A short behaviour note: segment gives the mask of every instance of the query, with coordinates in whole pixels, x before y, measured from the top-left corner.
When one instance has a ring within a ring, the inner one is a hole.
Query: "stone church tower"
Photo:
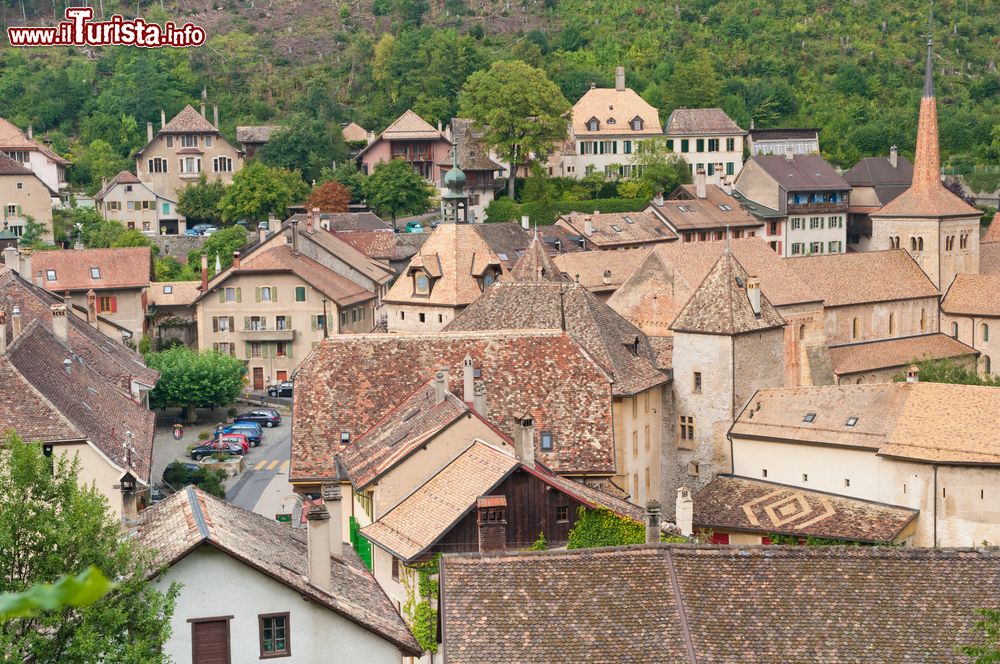
[[[917,139],[911,188],[871,215],[873,231],[873,250],[899,248],[908,251],[940,291],[945,292],[957,274],[977,274],[979,270],[979,219],[982,213],[946,189],[941,183],[936,101],[933,80],[932,44],[928,39],[924,91],[920,106]]]

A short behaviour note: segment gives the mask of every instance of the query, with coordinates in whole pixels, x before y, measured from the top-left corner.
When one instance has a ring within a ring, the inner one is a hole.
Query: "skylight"
[[[100,269],[99,267],[91,267],[90,270],[90,274],[92,279],[99,279],[101,278]]]
[[[845,426],[852,427],[854,427],[857,423],[859,419],[860,418],[856,417],[852,416],[847,419]]]
[[[620,226],[616,225],[612,225],[611,228],[616,232],[622,232],[622,228]]]
[[[807,413],[803,419],[803,421],[807,423],[813,423],[816,417],[816,413],[812,412],[808,413]]]
[[[631,217],[627,216],[625,216],[624,219],[628,224],[634,224],[635,222]]]
[[[724,211],[729,212],[727,211],[732,211],[732,207],[728,205],[723,204],[719,204],[717,207],[721,210]]]

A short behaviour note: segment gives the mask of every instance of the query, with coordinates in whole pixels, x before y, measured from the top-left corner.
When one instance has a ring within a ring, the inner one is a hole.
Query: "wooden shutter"
[[[212,317],[212,331],[214,332],[218,332],[219,330],[219,322],[218,317]]]
[[[236,331],[235,330],[234,317],[230,316],[229,318],[228,316],[228,327],[230,332]]]
[[[219,300],[220,304],[225,302],[225,289],[223,288],[219,288],[218,292]]]
[[[117,300],[116,296],[111,296],[109,297],[110,303],[110,313],[116,313],[117,311],[117,304],[116,300]]]
[[[251,328],[250,316],[245,316],[244,319],[244,330],[250,330]]]
[[[270,286],[271,292],[271,301],[273,302],[277,302],[277,291],[275,286]]]
[[[255,301],[259,303],[260,301],[261,303],[261,288],[259,287],[255,287]]]
[[[285,343],[285,351],[286,357],[291,358],[292,358],[293,341],[289,341]]]
[[[311,315],[311,330],[313,330],[314,331],[318,329],[318,319],[317,315]]]
[[[229,620],[212,620],[192,623],[192,637],[193,653],[192,658],[193,664],[230,664],[229,629]]]
[[[247,359],[251,358],[251,342],[247,341],[245,344],[246,357]]]
[[[236,290],[236,302],[239,303],[241,302],[241,288],[237,287]]]

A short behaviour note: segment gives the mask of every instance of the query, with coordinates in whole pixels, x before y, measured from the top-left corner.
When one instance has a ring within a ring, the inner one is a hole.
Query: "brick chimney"
[[[152,142],[154,136],[153,123],[151,122],[147,122],[147,142]]]
[[[232,267],[236,270],[240,269],[241,265],[241,253],[238,251],[234,251],[233,256]]]
[[[891,165],[894,169],[898,167],[898,149],[896,145],[892,145],[890,148],[889,161]]]
[[[463,400],[468,403],[474,403],[474,383],[475,385],[474,375],[473,358],[468,353],[463,360]]]
[[[675,509],[675,521],[678,528],[683,536],[690,536],[693,532],[693,502],[689,488],[684,487],[680,487],[677,491],[677,495]]]
[[[15,305],[12,310],[11,321],[12,334],[11,335],[10,341],[15,340],[20,335],[22,328],[22,321],[20,308]]]
[[[317,504],[310,504],[307,516],[308,527],[307,538],[308,560],[308,580],[310,584],[327,592],[332,591],[330,530],[331,524],[331,516],[325,504],[321,502]]]
[[[645,511],[646,515],[645,542],[648,544],[655,544],[660,542],[661,522],[661,506],[659,502],[654,499],[651,499],[647,502]]]
[[[746,283],[746,291],[753,313],[757,316],[761,316],[761,296],[760,281],[758,277],[754,276],[749,276]]]
[[[504,550],[506,543],[506,515],[507,501],[505,496],[500,495],[482,496],[477,499],[477,519],[479,539],[479,549],[481,553]]]
[[[6,330],[7,313],[5,309],[0,309],[0,355],[6,354],[7,342],[7,328]]]
[[[165,126],[166,122],[165,117],[165,112],[162,108],[161,111],[161,131]]]
[[[515,454],[518,460],[524,465],[530,468],[535,467],[535,453],[534,428],[533,421],[530,415],[525,415],[515,419],[513,436],[514,442]]]
[[[918,366],[914,364],[909,366],[907,370],[906,378],[906,382],[911,383],[916,383],[920,381],[919,374],[920,374],[920,370]]]
[[[441,368],[436,374],[434,380],[435,402],[436,404],[444,401],[448,390],[448,367]]]
[[[482,416],[485,417],[487,413],[486,392],[486,387],[484,382],[480,380],[475,382],[474,387],[473,406],[474,410]]]
[[[704,168],[698,168],[695,174],[694,180],[696,195],[697,199],[705,199],[707,196],[707,191],[706,174]]]
[[[625,90],[625,71],[623,66],[617,66],[615,74],[615,90],[621,92]]]
[[[87,292],[87,322],[96,329],[98,326],[97,303],[96,292],[92,289]]]
[[[341,485],[333,483],[323,484],[322,491],[322,497],[330,515],[330,549],[331,555],[339,559],[343,559],[343,506]]]
[[[207,292],[208,278],[209,273],[208,264],[208,258],[207,254],[203,253],[201,255],[201,292],[203,293]]]
[[[55,335],[61,342],[66,342],[68,334],[68,325],[66,305],[57,303],[50,306],[52,318],[52,327]]]

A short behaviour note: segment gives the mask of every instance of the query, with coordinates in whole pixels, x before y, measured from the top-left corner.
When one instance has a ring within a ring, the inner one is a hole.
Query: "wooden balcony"
[[[786,208],[788,216],[804,216],[812,214],[824,214],[847,213],[849,205],[848,201],[819,203],[795,204],[789,201]]]

